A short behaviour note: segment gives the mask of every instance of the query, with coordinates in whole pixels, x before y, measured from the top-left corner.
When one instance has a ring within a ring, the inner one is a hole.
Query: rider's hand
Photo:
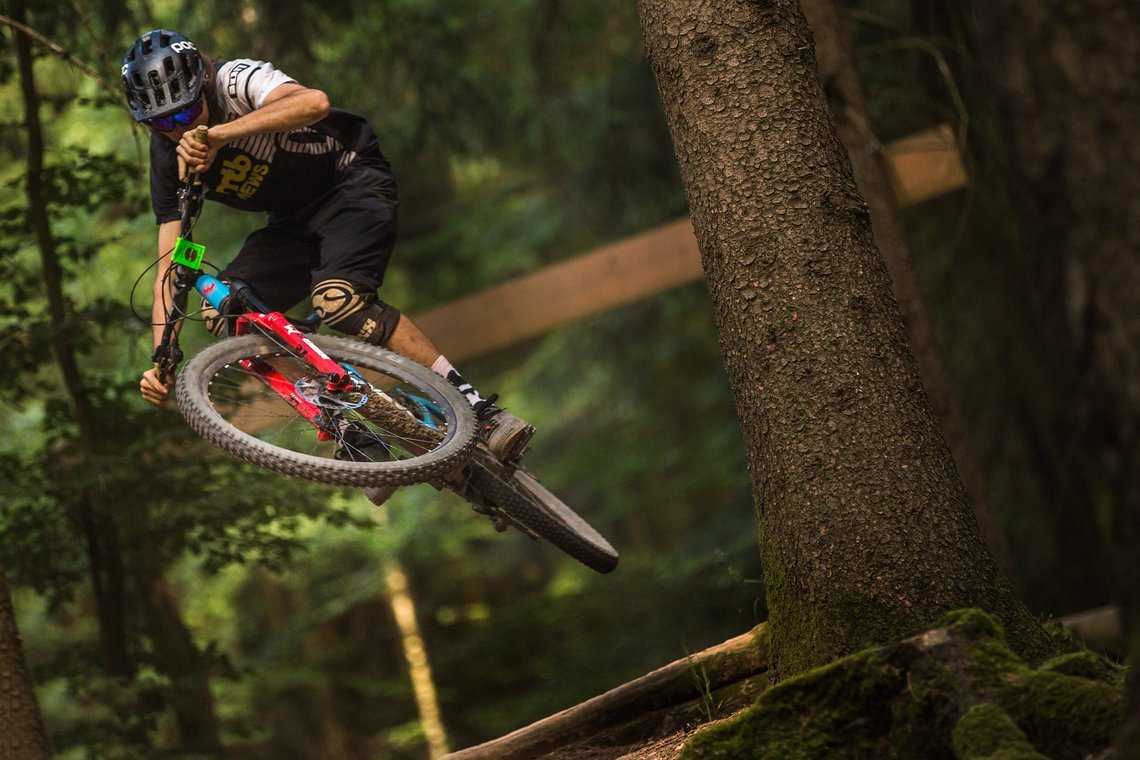
[[[144,373],[140,382],[140,392],[144,399],[154,407],[160,407],[167,401],[174,386],[173,376],[165,383],[160,380],[158,367],[153,367]]]
[[[204,172],[209,168],[216,156],[218,148],[209,144],[210,137],[206,136],[206,142],[199,142],[195,130],[189,129],[182,134],[176,149],[178,156],[179,178],[185,180],[189,167],[197,167],[199,172]]]

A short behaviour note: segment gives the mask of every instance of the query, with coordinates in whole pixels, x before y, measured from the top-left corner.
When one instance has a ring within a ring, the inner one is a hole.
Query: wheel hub
[[[305,377],[299,378],[294,384],[294,388],[298,394],[307,401],[321,408],[334,411],[356,409],[364,405],[368,400],[368,395],[365,387],[356,382],[350,389],[330,391],[326,380],[321,377]]]

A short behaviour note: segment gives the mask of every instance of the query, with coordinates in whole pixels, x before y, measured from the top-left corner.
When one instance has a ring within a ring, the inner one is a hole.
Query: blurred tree
[[[857,191],[817,77],[810,33],[797,2],[750,4],[641,0],[639,6],[646,43],[677,153],[717,317],[721,345],[742,424],[755,497],[771,627],[773,676],[782,678],[875,643],[894,640],[961,606],[980,606],[999,614],[1017,647],[1037,657],[1050,650],[1048,637],[1000,576],[979,535],[950,454],[931,414],[870,227],[867,209]]]
[[[8,760],[45,760],[51,756],[51,748],[35,696],[32,681],[24,655],[12,605],[6,575],[0,565],[0,725],[4,726],[0,734],[0,756]]]
[[[186,551],[205,555],[217,564],[248,560],[275,563],[297,548],[288,526],[265,519],[266,515],[322,512],[300,486],[284,486],[218,457],[187,457],[205,448],[188,430],[157,435],[154,413],[138,418],[134,382],[122,378],[123,348],[139,330],[126,329],[126,306],[87,292],[83,286],[98,276],[98,267],[88,267],[105,247],[113,247],[115,226],[125,215],[137,213],[133,165],[84,148],[57,146],[54,162],[42,110],[56,115],[87,107],[89,117],[107,102],[76,102],[77,87],[67,77],[46,77],[52,98],[44,100],[36,75],[48,62],[37,60],[33,42],[74,63],[78,57],[28,26],[23,0],[12,3],[14,66],[3,70],[5,79],[15,78],[24,113],[24,135],[14,146],[8,165],[18,167],[12,184],[23,183],[25,203],[7,197],[1,214],[0,264],[8,276],[0,289],[0,324],[6,346],[2,365],[11,381],[4,416],[13,406],[34,421],[19,448],[6,443],[1,464],[6,475],[0,512],[1,551],[13,577],[40,590],[58,609],[74,598],[85,573],[90,581],[103,678],[93,677],[87,664],[70,661],[68,652],[46,667],[89,682],[80,694],[108,696],[101,727],[77,738],[71,726],[57,733],[63,743],[134,745],[137,750],[164,742],[151,734],[159,716],[168,708],[182,731],[175,743],[187,749],[214,753],[221,746],[208,684],[213,659],[197,646],[183,620],[164,573]],[[35,11],[30,27],[54,28],[54,7]],[[140,488],[140,471],[155,478]],[[230,490],[237,479],[245,481],[240,491]]]
[[[966,191],[905,210],[903,217],[934,330],[983,471],[986,494],[1009,541],[1024,599],[1039,613],[1054,616],[1106,603],[1111,569],[1105,553],[1080,549],[1098,541],[1080,484],[1082,460],[1063,455],[1065,445],[1050,421],[1056,409],[1078,394],[1049,364],[1054,350],[1031,307],[1026,288],[1039,264],[1034,254],[1021,248],[1009,199],[1009,161],[986,75],[980,64],[973,20],[965,3],[863,0],[851,8],[874,133],[885,137],[898,136],[935,123],[952,123],[971,177]]]
[[[39,114],[41,102],[34,75],[31,42],[27,34],[17,31],[15,38],[18,75],[22,93],[27,134],[26,168],[27,225],[33,232],[39,252],[43,285],[48,301],[50,346],[59,370],[75,427],[81,466],[92,467],[96,458],[97,433],[90,399],[81,379],[63,292],[63,274],[48,212],[44,176],[44,134]],[[80,519],[85,528],[105,666],[111,676],[129,677],[134,669],[127,651],[122,613],[123,579],[117,527],[106,507],[103,491],[90,482],[79,495]],[[26,25],[24,0],[14,0],[12,7],[13,18],[19,25]]]
[[[1080,573],[1105,567],[1087,560],[1107,544],[1116,560],[1111,581],[1103,573],[1083,578],[1089,595],[1112,589],[1123,610],[1134,663],[1140,655],[1140,420],[1140,214],[1140,153],[1136,149],[1135,131],[1140,112],[1140,14],[1132,7],[1092,0],[1076,3],[1005,1],[972,5],[977,25],[979,48],[1008,149],[1010,186],[1023,248],[1033,257],[1030,294],[1057,391],[1047,420],[1052,484],[1058,497],[1057,529],[1073,558],[1066,571]],[[1132,724],[1127,753],[1140,753],[1140,681],[1134,675],[1130,689]]]

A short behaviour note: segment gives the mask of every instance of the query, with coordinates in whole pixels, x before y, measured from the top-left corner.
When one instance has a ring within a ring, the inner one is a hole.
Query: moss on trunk
[[[763,693],[756,705],[732,719],[696,734],[685,747],[682,760],[788,758],[920,758],[924,760],[981,758],[1078,760],[1107,748],[1124,710],[1123,669],[1099,656],[1077,648],[1034,669],[1011,651],[997,619],[975,609],[949,614],[940,627],[902,642],[862,652],[787,680]]]

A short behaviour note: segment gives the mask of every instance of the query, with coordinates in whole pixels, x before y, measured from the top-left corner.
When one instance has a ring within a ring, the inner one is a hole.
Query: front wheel
[[[180,411],[199,435],[245,461],[288,475],[331,484],[353,486],[413,484],[440,478],[464,464],[474,443],[475,421],[470,404],[446,379],[405,357],[369,344],[337,337],[309,336],[309,340],[353,374],[357,381],[351,391],[330,394],[324,381],[307,362],[263,335],[247,335],[211,344],[188,361],[179,376],[176,395]],[[302,416],[286,399],[291,395],[320,410],[319,426]]]

